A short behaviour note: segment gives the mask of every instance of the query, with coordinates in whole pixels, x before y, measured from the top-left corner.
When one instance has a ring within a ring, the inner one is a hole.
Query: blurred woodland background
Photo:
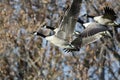
[[[104,42],[98,41],[92,44],[82,47],[80,51],[75,53],[76,58],[75,56],[74,58],[70,53],[66,53],[61,49],[48,42],[44,39],[43,38],[32,35],[31,33],[39,28],[42,23],[47,22],[47,25],[52,26],[58,26],[59,24],[60,19],[63,15],[64,11],[64,9],[67,5],[71,5],[72,0],[0,0],[0,80],[120,80],[120,49],[119,45],[120,41],[120,31],[118,28],[118,33],[116,33],[113,39],[109,39]],[[83,0],[82,3],[80,11],[80,16],[85,15],[83,14],[88,14],[96,16],[101,14],[101,10],[104,6],[108,6],[114,9],[118,17],[117,22],[120,23],[120,0]],[[77,30],[82,30],[82,25],[76,23]],[[80,17],[84,22],[88,22],[92,19]],[[47,30],[44,32],[48,34]]]

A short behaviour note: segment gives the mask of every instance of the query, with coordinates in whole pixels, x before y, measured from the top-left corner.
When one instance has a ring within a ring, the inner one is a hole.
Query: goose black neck
[[[96,16],[90,15],[87,14],[87,17],[90,18],[94,18]]]
[[[80,23],[83,27],[85,30],[85,26],[83,25],[84,23],[84,22],[80,17],[79,19],[78,17],[77,22]]]
[[[94,18],[95,16],[87,14],[83,14],[85,15],[82,15],[83,18],[85,16],[89,18]]]
[[[83,24],[84,22],[84,21],[80,19],[82,18],[78,18],[77,21],[78,23]]]
[[[46,26],[46,28],[53,30],[56,28],[50,26]]]
[[[46,36],[44,34],[37,32],[37,35],[42,37],[45,38]]]

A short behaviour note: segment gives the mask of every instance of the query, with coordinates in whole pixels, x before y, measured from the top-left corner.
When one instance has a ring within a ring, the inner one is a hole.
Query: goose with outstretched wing
[[[96,22],[91,22],[83,24],[85,26],[85,30],[78,35],[80,36],[76,36],[78,37],[74,39],[71,43],[71,45],[72,45],[79,49],[80,48],[86,45],[94,42],[98,40],[102,37],[106,35],[107,35],[111,37],[112,36],[110,32],[109,31],[108,27],[104,25],[100,24]],[[64,49],[69,52],[70,51],[72,50],[69,49]]]
[[[66,37],[71,36],[72,36],[75,26],[76,22],[77,22],[77,18],[79,15],[80,7],[82,0],[73,0],[72,4],[69,9],[65,12],[65,15],[62,20],[59,27],[57,28],[51,28],[47,26],[46,28],[48,28],[52,30],[53,30],[54,34],[49,36],[45,36],[45,35],[37,31],[33,34],[40,36],[44,38],[55,45],[56,46],[60,47],[61,48],[66,48],[71,50],[72,51],[76,51],[80,50],[76,47],[72,45],[69,45],[69,39]]]

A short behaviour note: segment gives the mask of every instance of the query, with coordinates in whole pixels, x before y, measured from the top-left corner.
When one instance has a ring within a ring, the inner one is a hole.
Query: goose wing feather
[[[99,24],[100,23],[92,23],[88,25],[88,26],[80,35],[82,38],[85,37],[91,36],[97,33],[108,30],[107,26]]]
[[[117,17],[117,16],[113,9],[109,7],[105,7],[104,9],[103,18],[106,18],[114,21]]]

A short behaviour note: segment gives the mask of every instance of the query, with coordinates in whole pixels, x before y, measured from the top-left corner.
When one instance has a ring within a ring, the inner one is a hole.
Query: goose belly
[[[66,44],[70,44],[68,42],[63,39],[61,39],[55,36],[48,36],[50,37],[46,37],[46,41],[47,40],[56,46],[63,48],[68,48],[68,45]]]

